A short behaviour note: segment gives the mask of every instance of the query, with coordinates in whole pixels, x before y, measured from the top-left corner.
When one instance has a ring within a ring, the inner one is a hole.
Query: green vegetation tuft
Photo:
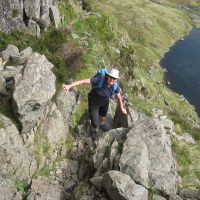
[[[18,9],[13,9],[12,12],[12,18],[15,18],[19,16],[20,14],[20,13]]]
[[[70,132],[69,132],[66,138],[64,145],[65,148],[67,153],[66,156],[67,159],[71,159],[71,152],[73,148],[73,138]]]
[[[35,179],[41,176],[44,177],[49,177],[50,173],[50,170],[49,165],[46,165],[39,170],[34,173],[32,177],[33,178]]]
[[[40,129],[39,127],[36,133],[35,132],[34,143],[34,154],[38,167],[41,163],[42,156],[46,155],[47,156],[50,151],[51,147],[51,145],[49,144],[47,136],[42,133]]]
[[[4,128],[4,124],[2,120],[0,118],[0,128]]]
[[[17,180],[15,183],[15,185],[18,191],[21,191],[19,192],[24,193],[25,192],[26,184],[24,180]]]

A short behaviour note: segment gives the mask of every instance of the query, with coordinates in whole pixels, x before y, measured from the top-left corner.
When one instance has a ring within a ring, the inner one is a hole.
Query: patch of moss
[[[0,128],[4,128],[4,124],[2,120],[0,118]]]
[[[13,9],[12,12],[12,18],[15,18],[19,16],[20,14],[20,13],[18,9]]]

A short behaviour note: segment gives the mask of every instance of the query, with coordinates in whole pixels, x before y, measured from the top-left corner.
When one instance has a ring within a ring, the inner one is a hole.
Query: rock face
[[[56,106],[57,104],[58,109],[62,114],[66,125],[70,126],[72,122],[71,116],[75,113],[76,109],[79,99],[79,95],[74,91],[70,91],[66,93],[67,92],[63,91],[58,95],[56,102]]]
[[[7,179],[17,180],[18,179],[27,179],[31,176],[32,176],[37,167],[36,161],[35,161],[34,157],[30,154],[29,154],[27,150],[23,144],[22,138],[20,136],[18,131],[11,121],[7,118],[1,115],[0,116],[0,120],[1,124],[0,131],[0,167],[1,165],[0,172],[0,177]]]
[[[60,186],[58,182],[54,182],[47,179],[48,178],[39,177],[38,179],[34,180],[33,181],[31,188],[31,192],[27,199],[28,200],[36,200],[34,199],[41,200],[62,200],[66,199],[66,194],[63,187]]]
[[[41,55],[37,53],[33,53],[27,60],[27,63],[24,69],[22,81],[16,86],[13,96],[13,107],[17,117],[20,121],[22,125],[22,132],[27,133],[29,132],[31,128],[35,125],[45,108],[45,107],[51,99],[55,93],[55,76],[51,70],[53,66],[46,58],[46,57]]]
[[[0,177],[0,200],[11,200],[9,199],[16,200],[22,200],[22,195],[19,193],[17,193],[17,189],[15,188],[13,183],[11,179],[7,179]]]
[[[39,1],[40,0],[22,0],[24,1],[18,0],[9,0],[7,1],[1,1],[0,4],[0,19],[1,17],[0,31],[7,32],[8,32],[14,29],[25,29],[29,28],[34,32],[32,33],[38,34],[46,28],[51,25],[53,25],[57,26],[60,20],[60,16],[58,8],[58,1],[56,0],[46,0],[48,1],[43,0]]]
[[[129,132],[126,139],[121,156],[119,165],[122,172],[129,175],[133,180],[139,183],[147,188],[151,188],[162,192],[168,195],[172,195],[176,193],[176,173],[175,162],[172,155],[171,147],[171,143],[169,135],[167,135],[165,130],[161,122],[157,120],[154,120],[145,116],[140,116],[140,119],[136,122],[134,126]]]
[[[131,177],[122,173],[118,171],[110,171],[104,175],[104,184],[107,192],[111,199],[116,200],[148,200],[148,190],[141,186],[136,184],[131,178]]]

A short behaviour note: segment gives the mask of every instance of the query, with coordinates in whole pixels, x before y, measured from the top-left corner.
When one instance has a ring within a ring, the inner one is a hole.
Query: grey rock
[[[7,95],[8,94],[6,88],[6,82],[4,77],[3,76],[2,71],[0,71],[0,93],[4,95]]]
[[[136,184],[131,178],[131,177],[118,171],[109,171],[109,172],[105,174],[103,181],[105,189],[106,189],[107,193],[111,199],[116,200],[148,200],[148,190],[141,186]]]
[[[20,178],[21,179],[27,179],[31,176],[32,176],[34,172],[37,168],[37,165],[35,160],[33,156],[28,152],[26,148],[23,144],[22,138],[20,137],[19,132],[10,120],[0,115],[1,122],[4,124],[4,128],[0,128],[0,167],[1,165],[0,172],[0,177],[9,178],[13,180],[13,181]]]
[[[153,195],[153,196],[152,200],[165,200],[167,199],[158,195]]]
[[[3,75],[6,79],[10,78],[14,78],[17,74],[22,74],[23,66],[24,65],[19,65],[15,66],[6,66],[5,70],[3,71]]]
[[[54,147],[62,141],[64,141],[67,136],[68,128],[65,126],[63,117],[62,116],[59,110],[57,110],[55,103],[53,107],[53,104],[49,114],[46,119],[44,119],[41,125],[41,132],[47,136],[48,140],[48,141],[52,147]]]
[[[129,175],[136,182],[146,187],[161,191],[166,194],[171,195],[176,194],[176,171],[175,162],[172,155],[170,136],[166,132],[162,124],[159,120],[154,120],[148,117],[140,115],[140,119],[129,132],[126,140],[123,146],[123,149],[119,165],[122,172]]]
[[[0,58],[0,71],[3,71],[4,69],[3,60],[1,56]]]
[[[5,79],[6,83],[5,87],[6,89],[7,94],[13,94],[13,92],[16,86],[17,86],[21,79],[22,75],[23,66],[21,65],[17,66],[6,66],[5,70],[3,71],[3,75]]]
[[[32,49],[33,48],[29,47],[25,49],[18,54],[20,55],[11,55],[10,58],[11,62],[16,64],[19,65],[24,64],[29,56],[32,54]]]
[[[162,119],[162,122],[164,127],[168,133],[171,133],[173,130],[174,124],[171,120],[167,119]]]
[[[36,200],[34,199],[41,200],[64,200],[66,195],[66,193],[63,187],[58,184],[57,182],[48,180],[49,179],[42,177],[36,178],[38,179],[33,180],[31,187],[30,193],[28,197],[27,196],[27,200]]]
[[[16,187],[14,185],[12,180],[11,179],[7,179],[0,177],[0,200],[22,200],[22,196],[19,192],[18,194]]]
[[[12,45],[8,45],[6,49],[2,51],[2,56],[3,60],[9,60],[11,55],[15,56],[13,55],[19,55],[19,50],[16,46]]]
[[[90,181],[100,192],[103,188],[103,177],[101,176],[97,176],[99,177],[92,177],[90,180]]]
[[[193,137],[188,133],[184,133],[181,138],[181,140],[191,144],[195,144],[196,143]]]
[[[68,124],[69,127],[72,122],[71,120],[72,118],[71,116],[75,113],[79,98],[79,95],[74,91],[70,91],[66,93],[65,91],[61,91],[57,98],[56,102],[58,109],[62,113],[65,123]]]
[[[171,195],[173,196],[169,196],[169,200],[183,200],[180,196],[176,195]]]
[[[48,0],[46,1],[42,0],[40,1],[36,0],[30,1],[32,0],[24,0],[23,2],[20,0],[10,0],[6,1],[2,1],[0,5],[0,19],[1,17],[0,31],[7,32],[9,32],[15,29],[22,30],[27,30],[27,29],[31,30],[33,34],[39,35],[42,30],[43,32],[43,29],[53,25],[57,27],[60,21],[60,16],[58,6],[58,1],[56,0]],[[39,22],[44,20],[46,27],[42,27]],[[33,19],[38,19],[36,20]]]
[[[23,74],[23,78],[21,82],[17,85],[13,95],[13,108],[15,112],[16,116],[22,124],[22,132],[25,133],[29,132],[34,126],[37,122],[41,116],[45,108],[55,93],[55,76],[51,70],[53,66],[46,58],[46,57],[37,53],[33,53],[27,60],[27,63],[24,70]]]
[[[180,189],[179,192],[179,196],[183,198],[184,199],[192,199],[197,200],[195,199],[200,199],[200,189]]]

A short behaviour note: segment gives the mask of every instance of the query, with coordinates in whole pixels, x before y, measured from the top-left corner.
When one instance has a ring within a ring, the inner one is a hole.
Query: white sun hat
[[[119,77],[119,70],[113,68],[112,70],[111,68],[111,71],[107,73],[106,74],[116,79],[120,78]]]

